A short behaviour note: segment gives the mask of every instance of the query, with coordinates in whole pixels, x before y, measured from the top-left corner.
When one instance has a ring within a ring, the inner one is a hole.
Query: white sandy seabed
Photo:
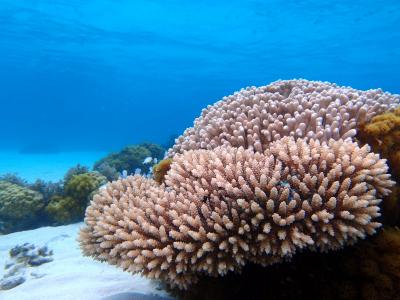
[[[0,236],[0,278],[4,275],[4,266],[9,257],[8,252],[12,247],[26,243],[31,243],[39,247],[46,246],[53,251],[53,261],[30,269],[34,272],[44,277],[36,278],[29,278],[22,284],[12,289],[0,292],[0,300],[48,300],[52,299],[63,300],[95,300],[99,299],[108,300],[172,300],[156,283],[138,275],[133,275],[108,264],[99,262],[87,257],[82,256],[78,243],[76,239],[79,229],[84,223],[78,223],[64,226],[52,227],[44,227],[33,230],[18,232]]]

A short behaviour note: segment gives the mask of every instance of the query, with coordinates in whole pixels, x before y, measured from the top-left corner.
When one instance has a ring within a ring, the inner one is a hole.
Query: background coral
[[[106,177],[108,181],[118,180],[119,174],[120,174],[115,167],[109,165],[109,163],[105,162],[96,165],[96,171],[97,171],[101,174]]]
[[[69,180],[65,182],[63,194],[53,196],[47,205],[45,210],[49,218],[59,224],[66,224],[78,221],[82,219],[86,208],[94,191],[107,182],[106,178],[98,172],[88,172],[84,173],[80,173],[76,175],[65,177]]]
[[[296,138],[308,137],[323,140],[354,137],[357,124],[368,121],[374,116],[400,104],[400,97],[380,90],[372,90],[362,91],[325,82],[301,80],[285,80],[275,82],[269,85],[260,87],[249,87],[224,98],[203,110],[200,116],[194,122],[194,126],[185,130],[182,136],[177,139],[175,144],[168,152],[169,157],[189,149],[212,149],[222,145],[236,147],[242,147],[260,152],[266,150],[271,142],[286,136],[292,136]]]
[[[47,206],[45,207],[45,211],[52,221],[56,222],[58,224],[66,224],[82,220],[86,206],[77,199],[69,196],[65,196],[55,195],[51,200]]]
[[[159,159],[163,157],[165,150],[160,146],[156,144],[148,143],[143,143],[138,145],[128,146],[124,148],[118,153],[112,153],[100,160],[95,163],[93,169],[98,171],[102,171],[105,163],[108,168],[113,168],[120,173],[125,170],[130,174],[135,173],[136,169],[140,169],[142,173],[148,173],[148,166],[142,162],[148,157],[150,157]],[[106,176],[109,174],[103,174]]]
[[[383,214],[384,222],[388,224],[400,226],[400,107],[397,108],[376,116],[369,122],[360,124],[357,133],[357,138],[360,144],[369,144],[372,148],[374,152],[378,153],[384,158],[388,159],[389,168],[393,178],[397,183],[390,195],[384,199],[382,207],[383,207]]]
[[[3,233],[11,232],[11,231],[27,229],[32,225],[39,212],[44,206],[43,196],[39,193],[22,186],[4,181],[0,181],[0,218],[2,221],[2,229]]]
[[[64,176],[63,180],[65,184],[66,183],[69,182],[72,178],[73,176],[82,174],[87,173],[89,172],[89,168],[85,166],[83,166],[79,164],[77,164],[77,165],[69,169]]]
[[[361,124],[358,129],[357,138],[363,143],[368,143],[372,148],[374,152],[380,153],[383,157],[387,158],[393,175],[395,179],[400,181],[400,107],[392,111],[386,112],[373,118],[370,122]]]
[[[373,233],[379,225],[374,219],[379,216],[379,197],[388,194],[392,184],[385,161],[369,151],[368,147],[359,148],[356,143],[341,140],[324,143],[312,140],[284,138],[273,143],[265,155],[241,148],[217,148],[213,150],[192,150],[175,156],[170,170],[165,177],[165,185],[160,186],[153,181],[140,176],[130,177],[111,183],[95,197],[86,212],[86,226],[81,230],[80,240],[84,253],[120,266],[132,272],[141,272],[152,278],[161,278],[172,284],[184,288],[196,281],[198,274],[223,275],[230,271],[238,271],[249,261],[264,265],[290,258],[297,250],[307,248],[323,250],[336,249]]]
[[[107,182],[106,178],[98,172],[89,172],[81,174],[72,176],[69,181],[66,181],[64,186],[65,194],[81,201],[87,203],[92,192]]]

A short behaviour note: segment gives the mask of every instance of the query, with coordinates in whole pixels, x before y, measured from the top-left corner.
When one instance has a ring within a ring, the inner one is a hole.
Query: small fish
[[[151,157],[146,157],[143,162],[143,164],[148,164],[152,162],[153,160],[153,158]]]

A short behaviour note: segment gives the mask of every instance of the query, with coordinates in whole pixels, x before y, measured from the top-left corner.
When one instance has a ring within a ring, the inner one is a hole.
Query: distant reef
[[[144,143],[137,145],[130,145],[117,152],[110,154],[96,162],[92,168],[80,165],[70,168],[66,173],[63,179],[58,182],[49,182],[39,179],[32,183],[28,182],[14,173],[0,175],[0,235],[49,225],[62,225],[82,221],[85,213],[86,208],[92,198],[94,193],[109,181],[116,180],[121,176],[126,176],[136,172],[149,175],[152,171],[152,167],[164,156],[165,150],[162,146],[152,143]],[[55,153],[57,149],[48,145],[33,144],[23,149],[24,153]]]

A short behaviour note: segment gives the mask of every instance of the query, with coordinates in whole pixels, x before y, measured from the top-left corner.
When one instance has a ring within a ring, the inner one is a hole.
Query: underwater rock
[[[37,247],[32,244],[26,243],[22,245],[18,245],[14,247],[9,251],[9,255],[17,264],[21,264],[25,266],[38,266],[44,263],[50,262],[53,260],[51,257],[54,253],[45,246],[41,247]]]
[[[13,288],[25,282],[26,281],[25,277],[21,276],[14,276],[10,277],[7,277],[0,280],[0,290],[8,290]]]
[[[15,246],[9,250],[10,261],[6,261],[4,269],[8,271],[3,275],[3,277],[0,281],[0,289],[6,290],[12,288],[25,282],[27,270],[33,267],[37,267],[43,264],[53,261],[52,255],[54,253],[45,246],[39,247],[29,243],[24,243],[24,244]],[[45,274],[32,276],[32,272],[31,275],[32,277],[38,276],[43,277]]]

